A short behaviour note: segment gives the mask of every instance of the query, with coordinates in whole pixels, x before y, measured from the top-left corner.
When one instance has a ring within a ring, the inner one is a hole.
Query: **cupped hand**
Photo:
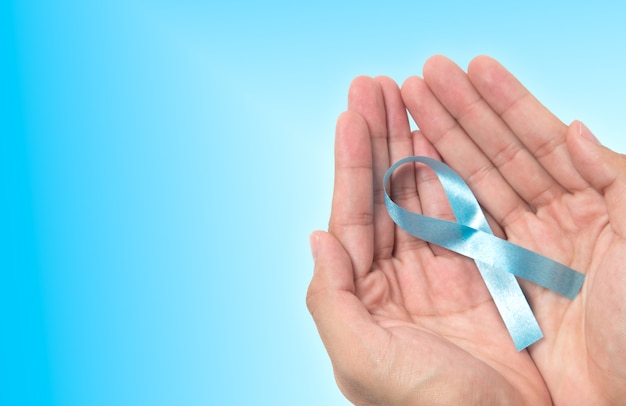
[[[530,356],[544,380],[554,404],[573,405],[618,404],[626,398],[626,226],[626,157],[604,148],[584,125],[576,121],[567,127],[535,99],[517,79],[492,58],[480,57],[473,60],[466,73],[448,59],[437,55],[427,62],[423,70],[424,79],[412,76],[402,87],[403,101],[421,130],[444,160],[465,179],[486,211],[500,226],[508,240],[558,261],[586,275],[585,282],[579,295],[572,301],[523,280],[522,285],[542,329],[545,337],[529,348]]]
[[[339,387],[352,402],[361,405],[507,404],[550,404],[550,396],[538,369],[527,351],[517,352],[472,260],[418,240],[395,226],[385,210],[382,186],[384,173],[391,163],[410,155],[424,155],[439,158],[432,146],[419,131],[411,133],[399,89],[390,79],[359,77],[353,81],[349,94],[348,110],[337,121],[335,153],[335,184],[329,232],[316,231],[310,237],[315,264],[315,271],[307,295],[307,304],[331,359]],[[408,209],[430,216],[452,220],[453,216],[442,189],[433,172],[428,168],[406,165],[397,170],[390,182],[390,193],[395,202]],[[449,116],[445,109],[440,112],[442,121]],[[485,156],[479,148],[472,152],[479,157]],[[441,105],[434,97],[432,109]],[[474,160],[473,155],[466,155],[463,160]],[[505,236],[500,228],[495,233]]]

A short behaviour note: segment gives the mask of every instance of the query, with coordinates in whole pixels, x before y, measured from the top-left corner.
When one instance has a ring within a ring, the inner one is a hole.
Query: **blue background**
[[[313,270],[307,242],[311,230],[326,227],[332,189],[334,122],[345,106],[349,81],[358,74],[387,75],[400,82],[420,72],[425,59],[441,52],[465,67],[473,55],[490,54],[501,61],[565,122],[581,118],[609,147],[626,152],[622,129],[626,31],[624,6],[572,1],[518,2],[338,2],[110,0],[105,2],[4,0],[0,5],[0,405],[348,405],[335,385],[331,367],[305,306],[305,292]]]

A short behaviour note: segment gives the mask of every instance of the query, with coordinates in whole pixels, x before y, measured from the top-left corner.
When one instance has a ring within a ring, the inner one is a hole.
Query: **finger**
[[[350,374],[356,364],[365,362],[371,354],[363,345],[359,345],[367,340],[373,344],[373,348],[383,348],[377,344],[385,342],[386,333],[375,322],[364,306],[355,295],[354,277],[352,264],[349,255],[343,248],[338,240],[331,234],[318,231],[311,234],[311,246],[315,261],[314,275],[308,289],[306,302],[330,357],[336,372],[343,377]]]
[[[456,221],[455,217],[442,185],[434,171],[429,166],[422,164],[417,164],[415,168],[416,176],[416,182],[423,215],[449,221]],[[420,131],[414,131],[413,135],[414,155],[425,156],[441,161],[441,158],[433,146],[424,136]],[[439,246],[431,244],[430,248],[433,254],[437,256],[451,256],[455,255],[453,252]]]
[[[428,216],[450,221],[456,221],[453,212],[441,183],[435,172],[428,166],[424,164],[416,164],[416,183],[422,207],[422,214]],[[414,155],[425,156],[438,160],[442,159],[430,142],[426,139],[420,130],[413,132]]]
[[[413,147],[406,109],[402,101],[399,88],[394,81],[386,77],[377,77],[376,80],[379,84],[382,91],[385,105],[388,138],[389,160],[392,163],[413,154]],[[408,165],[398,168],[390,180],[390,195],[394,201],[402,207],[415,212],[421,212],[420,202],[417,193],[415,173],[410,166]],[[417,239],[399,227],[395,227],[395,236],[393,245],[383,252],[381,251],[376,258],[380,258],[385,255],[388,257],[395,253],[396,255],[405,250],[409,250],[427,246],[424,242]]]
[[[354,79],[350,87],[348,102],[348,110],[360,114],[366,121],[370,137],[369,141],[361,141],[371,144],[372,179],[373,185],[372,193],[368,198],[373,201],[373,259],[386,258],[391,254],[394,240],[394,224],[387,214],[385,204],[382,184],[385,172],[390,165],[389,158],[387,123],[387,118],[383,93],[378,82],[370,77],[361,76]]]
[[[424,209],[424,214],[429,216],[451,221],[456,221],[455,217],[448,199],[439,180],[433,170],[425,166],[423,170],[419,170],[417,178],[419,193],[422,198]],[[420,131],[413,131],[414,154],[425,156],[441,161],[441,158],[430,142],[422,135]],[[484,214],[494,235],[506,240],[506,235],[500,226],[496,221],[491,214],[483,209]]]
[[[566,143],[567,126],[542,105],[516,78],[494,59],[482,56],[474,59],[470,64],[468,70],[468,76],[474,86],[491,107],[506,123],[516,136],[553,178],[567,190],[572,191],[583,189],[588,185],[575,169],[568,151]],[[524,162],[520,161],[517,166],[521,173],[527,169]],[[479,146],[484,147],[484,142],[480,142]]]
[[[615,232],[623,238],[626,238],[626,216],[623,209],[626,205],[626,156],[615,152],[600,145],[589,129],[580,122],[576,121],[570,125],[567,137],[567,143],[574,164],[578,171],[592,187],[605,196],[611,226]]]
[[[457,122],[441,104],[431,91],[423,79],[416,77],[411,77],[403,84],[401,92],[405,104],[422,133],[442,156],[444,160],[463,177],[474,193],[479,202],[484,205],[497,221],[504,227],[530,211],[526,204],[495,168],[491,162],[463,130]]]
[[[334,188],[329,226],[329,231],[338,239],[349,255],[356,275],[363,276],[370,270],[373,258],[374,230],[374,219],[372,170],[372,156],[368,124],[362,116],[355,112],[347,111],[340,116],[337,122],[335,144],[335,171]]]
[[[424,80],[437,98],[462,127],[464,131],[483,152],[511,186],[530,206],[536,209],[550,203],[565,192],[562,188],[541,165],[509,128],[503,120],[485,101],[474,87],[465,73],[452,61],[442,56],[436,56],[427,61],[424,67]],[[470,177],[481,168],[477,166],[461,176]],[[484,202],[487,203],[496,201],[495,197]],[[445,151],[441,151],[445,158]]]

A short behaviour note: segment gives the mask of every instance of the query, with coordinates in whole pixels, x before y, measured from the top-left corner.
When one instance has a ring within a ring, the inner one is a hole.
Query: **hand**
[[[424,80],[416,77],[407,80],[402,89],[403,100],[425,137],[432,143],[443,159],[465,179],[486,211],[496,220],[510,241],[554,259],[587,275],[581,293],[572,301],[523,280],[522,285],[546,337],[530,347],[529,352],[548,389],[555,405],[620,404],[626,397],[626,213],[626,157],[602,147],[582,123],[563,124],[534,98],[514,77],[495,61],[486,57],[478,57],[470,64],[467,74],[445,57],[432,57],[423,68]]]
[[[316,266],[307,296],[307,304],[332,361],[338,386],[352,402],[363,405],[474,404],[485,405],[550,404],[550,395],[528,351],[517,352],[473,261],[414,238],[395,226],[385,210],[382,187],[383,175],[392,162],[409,155],[425,155],[438,158],[431,144],[418,132],[411,134],[405,110],[398,87],[389,79],[359,77],[351,84],[348,111],[342,114],[337,123],[335,153],[335,188],[328,234],[319,230],[311,235],[311,244]],[[397,203],[411,210],[427,215],[452,220],[453,216],[441,186],[428,168],[407,165],[400,168],[391,179],[390,194]],[[481,158],[483,153],[477,149],[473,152]],[[468,154],[464,160],[474,159]]]

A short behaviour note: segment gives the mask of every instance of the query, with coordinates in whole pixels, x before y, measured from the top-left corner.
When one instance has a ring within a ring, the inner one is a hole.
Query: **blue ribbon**
[[[420,156],[412,156],[400,160],[389,168],[384,178],[385,203],[390,216],[397,225],[415,237],[451,250],[474,260],[481,275],[508,330],[518,351],[522,350],[542,338],[543,334],[514,275],[524,278],[574,300],[581,287],[585,276],[568,267],[543,256],[494,236],[490,227],[474,195],[464,180],[450,168],[441,162],[431,158]],[[449,200],[457,223],[417,214],[402,208],[392,201],[387,192],[387,184],[393,172],[400,166],[412,162],[422,163],[433,169],[440,181]]]

